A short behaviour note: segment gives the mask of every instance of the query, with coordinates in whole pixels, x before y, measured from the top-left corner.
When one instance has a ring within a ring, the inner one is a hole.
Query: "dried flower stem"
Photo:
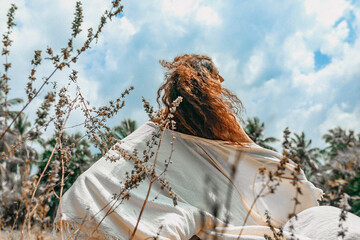
[[[240,238],[242,234],[244,227],[246,224],[253,208],[255,205],[255,204],[260,197],[261,197],[263,192],[266,188],[270,182],[270,178],[262,187],[262,188],[255,198],[251,205],[249,210],[248,211],[246,216],[242,225],[242,228],[238,236],[237,240],[240,240]]]
[[[10,129],[16,120],[23,112],[33,100],[33,99],[37,97],[39,93],[48,82],[50,78],[54,75],[57,70],[57,68],[53,70],[53,71],[46,79],[39,89],[30,100],[28,100],[26,104],[23,107],[12,120],[10,124],[6,127],[3,133],[1,134],[0,139],[1,140]]]
[[[154,158],[153,170],[153,174],[151,174],[151,177],[148,190],[143,204],[136,224],[134,229],[131,235],[129,240],[132,240],[135,235],[136,231],[137,231],[138,225],[141,219],[142,214],[144,210],[149,197],[150,192],[152,187],[153,180],[155,173],[155,169],[156,163],[158,156],[159,151],[161,144],[161,142],[164,136],[165,130],[166,130],[168,126],[168,122],[163,129],[161,137],[159,141],[158,147],[156,153],[155,160]]]
[[[30,203],[32,202],[34,198],[39,185],[52,159],[57,148],[61,142],[61,137],[63,133],[64,129],[64,127],[67,121],[74,106],[77,101],[78,96],[76,96],[69,107],[67,115],[65,120],[59,133],[57,140],[50,156],[45,167],[36,183],[35,187],[32,194],[30,201]],[[24,221],[21,233],[21,235],[20,239],[23,239],[24,229],[26,224],[26,220],[30,222],[30,218],[32,214],[35,210],[39,202],[38,202],[30,213],[29,210]]]
[[[70,60],[59,65],[56,65],[55,69],[52,72],[45,80],[40,87],[34,94],[32,98],[28,100],[26,104],[23,107],[13,119],[10,124],[6,127],[4,131],[0,136],[0,140],[2,139],[9,130],[16,120],[28,106],[33,100],[35,98],[36,98],[43,88],[48,83],[50,79],[59,69],[61,70],[63,66],[70,66],[71,61],[72,62],[76,62],[76,61],[81,54],[83,52],[87,49],[90,48],[90,44],[92,43],[94,39],[98,39],[99,35],[101,32],[106,22],[106,19],[110,19],[114,16],[121,13],[122,11],[122,6],[118,5],[120,1],[114,1],[112,8],[108,11],[102,16],[102,20],[95,35],[88,39],[81,50],[78,51],[77,55]],[[113,12],[114,7],[115,8],[115,12]]]
[[[125,191],[127,189],[123,189],[119,194],[117,198],[116,198],[114,202],[111,206],[107,211],[104,216],[99,222],[90,235],[90,239],[97,230],[101,224],[105,219],[105,218],[113,212],[116,208],[116,207],[114,208],[115,205]],[[97,214],[99,213],[107,207],[111,202],[108,204],[97,213]],[[120,205],[122,203],[123,199],[120,201]]]
[[[80,225],[73,233],[68,236],[67,240],[71,239],[72,237],[78,233],[83,225],[91,221],[101,212],[110,205],[113,200],[117,201],[117,199],[114,199],[109,202],[95,214],[92,217],[87,220],[83,221]],[[96,231],[98,227],[96,227],[96,228],[91,235]],[[61,221],[63,221],[62,219]]]
[[[8,71],[10,67],[11,69],[11,63],[8,62],[8,57],[10,52],[8,48],[10,45],[11,47],[12,40],[10,39],[10,35],[12,32],[12,28],[16,25],[14,22],[14,14],[17,9],[17,7],[15,4],[11,4],[11,6],[8,12],[7,17],[8,17],[7,24],[7,30],[5,34],[3,34],[3,41],[2,39],[3,44],[2,55],[5,55],[4,72],[3,76],[1,76],[2,80],[4,81],[4,85],[1,90],[4,92],[4,111],[5,125],[7,125],[8,105],[7,97],[9,92],[9,87],[8,83],[10,79],[8,76]]]

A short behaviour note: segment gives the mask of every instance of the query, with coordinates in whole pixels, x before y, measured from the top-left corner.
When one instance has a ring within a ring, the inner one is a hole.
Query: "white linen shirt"
[[[272,225],[277,228],[285,224],[288,220],[290,213],[298,213],[308,208],[318,205],[317,201],[322,195],[322,191],[309,182],[301,170],[298,183],[302,193],[297,196],[299,203],[294,209],[294,198],[297,192],[292,184],[294,165],[291,161],[285,165],[284,173],[274,193],[269,193],[269,188],[264,186],[268,179],[268,172],[277,170],[282,156],[276,152],[262,148],[255,144],[240,146],[227,142],[202,138],[165,130],[155,167],[156,174],[162,173],[171,154],[171,161],[164,175],[177,199],[177,206],[158,180],[154,182],[134,239],[144,239],[157,236],[158,239],[189,239],[194,235],[204,238],[222,233],[221,239],[236,239],[242,229],[241,239],[264,239],[264,233],[272,237],[272,233],[266,222],[265,212],[268,211]],[[132,160],[124,160],[115,147],[133,154],[135,148],[140,158],[154,132],[162,133],[153,122],[147,122],[115,146],[103,157],[82,174],[62,198],[61,214],[59,210],[55,221],[58,227],[60,219],[69,233],[81,226],[81,234],[88,237],[100,221],[101,223],[92,237],[103,239],[129,239],[136,223],[149,186],[149,178],[145,179],[137,188],[131,190],[129,199],[118,203],[114,212],[102,220],[107,209],[106,205],[114,202],[113,198],[123,187],[126,172],[131,172],[134,165]],[[152,167],[156,154],[146,163]],[[117,158],[116,162],[109,161],[108,157]],[[235,176],[232,175],[232,169],[235,164]],[[176,137],[172,146],[172,134]],[[228,225],[224,223],[229,215]],[[248,212],[250,212],[246,222],[244,222]],[[309,239],[299,235],[299,239]],[[156,153],[157,146],[151,149]],[[92,218],[90,222],[84,220]],[[259,194],[260,197],[253,203]],[[285,236],[289,235],[286,231]]]

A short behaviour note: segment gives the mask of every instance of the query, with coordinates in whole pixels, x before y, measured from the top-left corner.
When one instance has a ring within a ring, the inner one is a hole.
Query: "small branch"
[[[63,188],[65,184],[64,183],[64,175],[65,171],[64,162],[64,158],[65,157],[61,156],[61,171],[62,171],[60,187],[59,202],[59,211],[60,217],[62,214],[62,200]],[[63,225],[61,220],[60,222],[60,232],[61,238],[62,240],[64,239],[63,232]],[[61,138],[59,144],[61,149],[62,146],[61,140]]]
[[[63,133],[64,129],[64,127],[70,115],[71,111],[77,100],[78,96],[76,96],[69,108],[68,113],[61,128],[57,141],[47,162],[46,165],[39,178],[37,181],[36,185],[33,192],[30,200],[30,204],[31,204],[34,198],[39,185],[47,169],[50,164],[52,158],[53,158],[55,151],[56,151],[59,144],[60,142],[61,144],[61,137]],[[24,228],[26,224],[26,221],[30,221],[30,219],[31,215],[37,206],[35,206],[33,211],[27,213],[27,214],[24,221],[20,239],[23,239]]]
[[[256,201],[262,196],[262,192],[265,190],[266,186],[270,183],[270,178],[263,186],[259,193],[258,193],[256,197],[252,203],[249,210],[248,211],[246,216],[242,225],[242,228],[238,236],[237,240],[240,240],[240,238],[242,234],[244,227],[247,222],[252,210],[255,205]]]
[[[137,229],[140,221],[141,219],[142,214],[144,210],[149,197],[153,181],[152,181],[154,177],[154,173],[153,175],[152,173],[149,186],[146,197],[142,206],[137,222],[133,231],[131,235],[129,240],[132,240],[135,235]],[[161,137],[159,141],[159,143],[156,154],[154,161],[153,168],[153,172],[155,172],[156,161],[157,161],[159,151],[161,144],[161,142],[163,138],[166,128],[167,130],[168,124],[166,124],[163,130]]]
[[[53,194],[54,194],[57,199],[61,199],[60,198],[56,193],[54,187],[52,187]]]

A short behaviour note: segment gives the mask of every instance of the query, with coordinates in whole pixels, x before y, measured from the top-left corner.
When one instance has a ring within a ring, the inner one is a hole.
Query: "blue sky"
[[[246,108],[244,118],[258,116],[266,124],[266,135],[281,138],[283,129],[288,126],[292,131],[299,132],[304,131],[308,137],[313,139],[314,146],[324,146],[321,136],[329,129],[338,126],[360,132],[360,37],[360,5],[358,1],[335,0],[291,0],[286,1],[234,0],[230,1],[212,0],[205,1],[197,0],[125,0],[124,5],[124,14],[107,25],[97,45],[93,46],[74,67],[78,70],[80,75],[79,84],[92,104],[99,106],[116,97],[126,88],[132,85],[136,88],[127,99],[126,106],[109,124],[114,125],[129,117],[137,120],[141,124],[148,120],[142,108],[141,95],[155,105],[156,92],[163,79],[163,70],[157,62],[161,59],[172,60],[175,56],[187,53],[205,54],[212,57],[225,80],[224,85],[235,93],[243,102]],[[71,33],[70,29],[75,1],[17,0],[18,9],[15,19],[19,26],[14,30],[11,60],[14,66],[11,70],[11,96],[25,96],[24,89],[34,48],[45,50],[48,45],[59,51],[66,43]],[[96,0],[85,0],[83,4],[85,17],[84,28],[95,27],[102,12],[108,5],[110,1]],[[3,33],[5,27],[5,17],[10,1],[0,0],[0,28]],[[64,72],[54,76],[60,85],[66,82],[68,73]],[[45,64],[39,71],[39,79],[49,73],[49,65]],[[76,113],[69,124],[81,122],[82,118],[80,113]],[[28,113],[32,115],[41,99],[30,106]],[[81,39],[85,39],[86,31],[82,31]]]

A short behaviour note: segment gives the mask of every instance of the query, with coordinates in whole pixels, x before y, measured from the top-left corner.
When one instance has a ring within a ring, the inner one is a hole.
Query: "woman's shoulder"
[[[130,145],[138,143],[145,140],[155,132],[159,130],[159,129],[156,124],[150,121],[147,121],[139,127],[133,132],[120,141],[120,144],[123,145]]]
[[[165,135],[165,139],[169,134],[173,134],[177,139],[182,141],[174,141],[177,143],[182,142],[193,143],[197,145],[202,145],[208,148],[221,151],[225,149],[228,151],[240,151],[243,153],[253,157],[261,158],[276,162],[279,162],[283,157],[281,154],[275,151],[268,149],[262,147],[253,142],[249,142],[241,144],[242,145],[232,143],[232,142],[220,140],[214,140],[191,135],[167,129]],[[159,135],[161,131],[160,127],[155,122],[151,121],[147,121],[138,128],[132,133],[121,141],[121,145],[124,147],[131,147],[137,145],[142,142],[145,142],[155,134]]]

